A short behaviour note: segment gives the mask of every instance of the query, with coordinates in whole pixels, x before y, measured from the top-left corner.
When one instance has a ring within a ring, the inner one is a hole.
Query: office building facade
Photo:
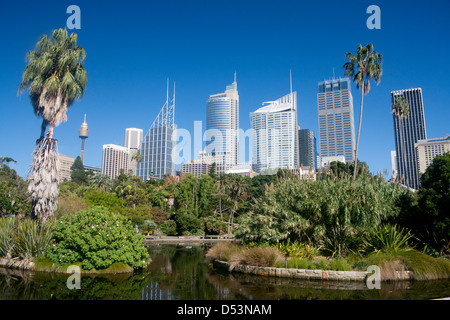
[[[167,90],[166,102],[144,138],[139,150],[142,161],[137,165],[136,172],[136,176],[140,176],[143,181],[156,178],[160,179],[167,175],[176,176],[175,164],[176,158],[176,126],[174,122],[175,110],[175,87],[174,94],[170,98]]]
[[[59,174],[60,176],[60,181],[68,180],[69,182],[71,179],[71,168],[75,160],[74,158],[62,155],[58,155],[58,159],[60,166]]]
[[[318,155],[316,143],[316,138],[313,131],[308,129],[300,129],[298,132],[298,137],[299,143],[298,141],[299,159],[299,165],[304,167],[317,169],[317,157]]]
[[[419,140],[415,145],[418,162],[418,166],[419,174],[422,175],[431,164],[436,156],[446,154],[444,153],[450,152],[450,134],[442,138]]]
[[[218,173],[224,173],[225,171],[238,164],[239,158],[239,135],[239,96],[237,88],[236,74],[235,73],[234,82],[230,85],[226,86],[225,92],[217,94],[211,95],[207,101],[206,120],[206,147],[205,151],[207,155],[214,158],[212,161],[218,164]]]
[[[120,146],[112,144],[103,145],[102,162],[102,173],[106,175],[111,179],[115,178],[123,171],[126,175],[128,171],[130,149]]]
[[[420,184],[419,177],[419,171],[415,145],[419,140],[423,140],[427,138],[426,133],[425,119],[422,92],[421,88],[410,89],[391,91],[391,102],[393,107],[399,97],[405,97],[409,106],[409,115],[405,118],[401,119],[394,114],[393,115],[395,141],[397,160],[398,177],[403,184],[413,189],[418,189]]]
[[[126,128],[125,132],[125,136],[124,147],[130,149],[129,169],[132,170],[133,174],[137,174],[136,173],[137,162],[136,161],[132,159],[134,154],[139,150],[142,144],[143,136],[143,131],[142,129],[132,128]]]
[[[318,83],[318,92],[317,96],[318,106],[319,134],[320,155],[324,157],[345,156],[346,162],[353,162],[356,143],[355,142],[354,111],[353,113],[353,98],[351,92],[350,79],[332,79],[334,80],[325,81]]]
[[[250,114],[251,127],[253,131],[253,167],[256,172],[261,173],[272,171],[277,169],[294,168],[298,165],[298,135],[297,112],[297,93],[293,92],[275,101],[267,102],[269,104],[261,108]]]

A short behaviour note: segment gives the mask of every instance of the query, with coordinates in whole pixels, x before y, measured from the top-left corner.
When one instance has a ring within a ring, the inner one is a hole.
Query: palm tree
[[[407,118],[409,114],[410,110],[409,105],[407,99],[403,96],[398,96],[400,97],[396,97],[392,107],[392,113],[397,117],[399,125],[400,137],[400,146],[402,154],[403,162],[403,167],[402,174],[404,175],[406,168],[405,142],[403,138],[403,119]]]
[[[370,89],[370,81],[374,79],[378,85],[383,71],[381,66],[383,59],[382,55],[377,52],[373,49],[373,45],[371,43],[364,47],[360,44],[356,50],[356,56],[349,52],[345,53],[345,57],[348,61],[343,66],[345,75],[349,77],[353,77],[353,82],[357,84],[357,89],[361,89],[361,97],[360,114],[358,130],[355,153],[353,179],[355,181],[357,172],[357,160],[362,119],[363,107],[363,99],[364,95],[369,93]]]
[[[59,165],[57,155],[57,143],[53,136],[54,127],[67,120],[66,112],[73,102],[81,98],[84,94],[87,82],[87,75],[83,65],[86,55],[85,51],[82,47],[77,45],[77,35],[73,32],[69,37],[66,29],[53,30],[51,37],[43,35],[37,43],[35,49],[27,53],[26,57],[28,63],[23,73],[21,82],[18,90],[19,94],[29,90],[30,99],[35,114],[43,119],[42,121],[40,138],[36,141],[36,145],[30,170],[28,191],[32,200],[32,218],[39,219],[44,222],[52,216],[57,206],[57,199],[59,192]],[[45,133],[48,125],[48,132],[46,136]]]

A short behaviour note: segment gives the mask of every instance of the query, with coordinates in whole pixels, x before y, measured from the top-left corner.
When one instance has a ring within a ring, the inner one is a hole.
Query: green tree
[[[421,185],[418,194],[418,215],[415,220],[416,223],[415,228],[420,237],[424,240],[441,254],[450,254],[450,217],[448,213],[450,206],[450,151],[445,154],[436,157],[421,177]]]
[[[80,157],[78,155],[71,167],[71,180],[76,183],[79,184],[87,184],[88,182],[88,176],[85,170],[84,171],[84,166]]]
[[[371,80],[375,80],[377,84],[380,82],[383,70],[381,65],[383,60],[382,55],[375,51],[373,45],[371,43],[364,47],[360,44],[356,50],[356,56],[350,52],[345,53],[345,58],[349,61],[344,64],[344,74],[349,77],[352,77],[358,89],[361,89],[361,98],[360,113],[356,146],[355,153],[353,179],[356,180],[357,170],[357,165],[359,142],[361,129],[363,109],[363,103],[364,95],[369,93],[371,88],[370,83]]]
[[[27,53],[26,57],[28,63],[23,73],[21,82],[18,90],[19,94],[29,90],[29,95],[34,112],[38,117],[42,117],[41,133],[36,145],[31,166],[31,173],[29,177],[29,191],[32,201],[32,217],[45,222],[56,210],[59,191],[59,174],[57,170],[57,143],[53,136],[54,127],[67,120],[66,112],[73,102],[81,98],[86,90],[87,76],[83,65],[86,55],[85,50],[77,44],[77,33],[72,33],[69,37],[66,29],[53,30],[51,37],[43,35],[37,43],[35,49]],[[45,133],[48,125],[48,132],[46,136]]]

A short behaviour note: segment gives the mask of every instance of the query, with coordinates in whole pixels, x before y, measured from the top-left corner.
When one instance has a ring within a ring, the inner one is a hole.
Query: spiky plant
[[[371,88],[370,83],[371,80],[375,80],[378,85],[380,81],[383,70],[381,65],[383,60],[383,56],[374,50],[373,44],[371,43],[364,47],[360,44],[356,50],[356,55],[349,52],[345,53],[345,57],[348,61],[343,66],[345,75],[353,78],[353,82],[356,82],[357,89],[361,89],[361,98],[360,113],[357,137],[355,153],[353,179],[354,180],[356,179],[357,169],[357,159],[362,119],[363,105],[363,99],[365,94],[368,94]]]
[[[85,93],[87,81],[86,71],[83,65],[86,55],[85,51],[82,47],[77,45],[77,34],[73,33],[69,36],[66,29],[53,30],[51,37],[43,35],[37,43],[35,49],[27,53],[26,57],[28,63],[23,74],[18,93],[22,93],[29,90],[30,99],[35,114],[43,119],[42,121],[40,138],[37,140],[29,177],[30,184],[29,189],[33,204],[32,217],[44,221],[53,214],[56,209],[59,190],[59,178],[57,154],[57,142],[53,137],[54,127],[67,120],[67,111],[74,101],[80,99]],[[48,126],[48,134],[44,134]]]

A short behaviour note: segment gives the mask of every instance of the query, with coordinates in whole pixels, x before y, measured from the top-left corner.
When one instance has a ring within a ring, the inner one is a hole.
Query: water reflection
[[[197,246],[191,247],[159,246],[148,248],[153,261],[147,270],[132,274],[89,276],[81,276],[81,290],[69,290],[66,285],[68,275],[24,272],[0,268],[0,300],[46,300],[50,299],[63,300],[209,300],[277,300],[284,299],[307,300],[332,300],[423,299],[446,297],[450,296],[450,280],[382,283],[381,290],[370,290],[361,282],[309,281],[297,279],[284,279],[225,273],[212,269],[204,255],[207,247]]]

